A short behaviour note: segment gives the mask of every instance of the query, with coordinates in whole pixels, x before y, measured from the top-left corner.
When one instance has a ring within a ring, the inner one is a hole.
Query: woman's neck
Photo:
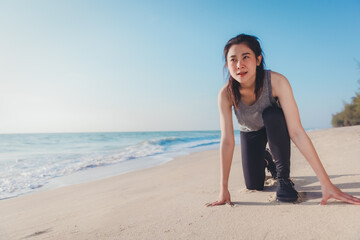
[[[241,86],[239,90],[241,95],[250,95],[254,94],[255,90],[255,83],[251,86]]]

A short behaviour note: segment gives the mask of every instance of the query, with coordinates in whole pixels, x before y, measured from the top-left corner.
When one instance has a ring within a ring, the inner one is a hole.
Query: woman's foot
[[[286,178],[279,178],[278,181],[278,188],[276,194],[278,200],[282,202],[293,202],[297,200],[298,198],[298,193],[295,189],[294,187],[294,183],[290,179]]]
[[[272,178],[276,179],[277,178],[277,174],[276,167],[271,154],[269,150],[270,149],[266,149],[264,155],[265,160],[266,164],[266,168],[271,174]]]

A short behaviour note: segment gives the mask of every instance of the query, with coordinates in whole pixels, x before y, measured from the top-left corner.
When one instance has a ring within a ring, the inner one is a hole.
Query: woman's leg
[[[278,107],[274,106],[265,109],[262,115],[269,143],[270,149],[274,158],[277,170],[277,178],[283,178],[288,179],[290,174],[290,139],[284,115],[282,109]]]
[[[289,179],[290,171],[290,139],[287,127],[285,118],[283,112],[281,108],[274,106],[276,107],[270,107],[264,110],[262,115],[267,134],[268,139],[270,148],[274,158],[277,170],[277,175],[279,183],[276,193],[277,198],[279,201],[290,202],[295,202],[298,198],[298,193],[294,187],[294,183]]]
[[[242,162],[243,170],[245,181],[246,188],[252,190],[264,190],[265,172],[266,163],[264,160],[264,153],[266,144],[267,142],[266,131],[264,128],[260,130],[252,132],[240,132],[241,142],[241,146]]]

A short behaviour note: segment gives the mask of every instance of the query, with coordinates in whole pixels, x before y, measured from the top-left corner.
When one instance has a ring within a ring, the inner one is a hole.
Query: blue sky
[[[0,112],[1,116],[0,133],[69,132],[198,130],[219,130],[219,115],[217,105],[217,92],[226,83],[223,76],[223,48],[228,40],[241,32],[259,36],[264,51],[267,68],[284,74],[290,81],[299,109],[303,126],[307,128],[331,128],[331,115],[342,110],[344,101],[349,102],[359,86],[360,71],[355,59],[360,60],[360,1],[354,1],[49,1],[0,1],[0,83]],[[234,116],[234,127],[238,129],[237,123]]]

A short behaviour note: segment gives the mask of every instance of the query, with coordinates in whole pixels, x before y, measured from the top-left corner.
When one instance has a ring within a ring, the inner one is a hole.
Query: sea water
[[[176,131],[172,132],[119,132],[97,133],[63,133],[41,134],[0,134],[0,200],[36,191],[89,181],[116,175],[161,164],[171,160],[175,157],[193,152],[219,148],[221,135],[220,131]],[[235,133],[235,142],[239,144],[239,133]]]

